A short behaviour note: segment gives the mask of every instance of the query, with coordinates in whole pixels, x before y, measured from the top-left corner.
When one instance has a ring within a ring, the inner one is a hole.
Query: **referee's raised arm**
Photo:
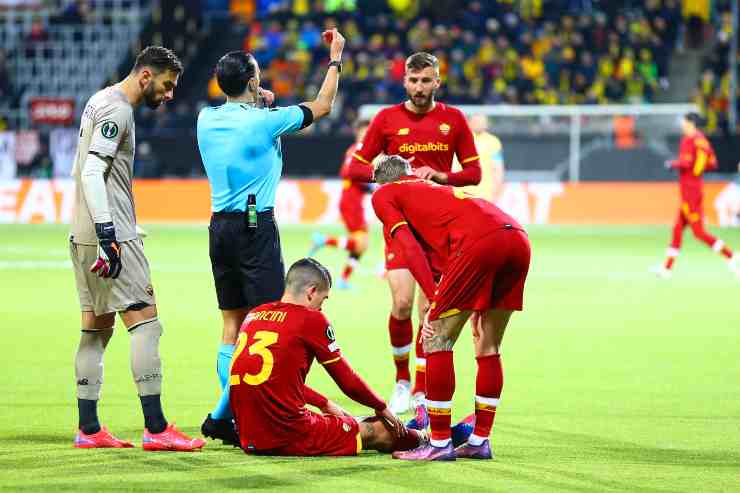
[[[325,40],[330,39],[330,60],[328,70],[322,85],[316,97],[313,101],[301,103],[301,105],[309,109],[312,114],[313,120],[317,120],[329,114],[333,106],[338,87],[339,74],[341,73],[341,60],[345,39],[335,28],[322,34]]]

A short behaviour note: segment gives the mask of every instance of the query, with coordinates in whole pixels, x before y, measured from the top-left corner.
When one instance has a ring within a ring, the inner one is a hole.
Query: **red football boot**
[[[143,449],[147,451],[196,451],[201,449],[206,444],[205,440],[198,438],[192,438],[179,431],[172,422],[163,432],[155,434],[151,433],[146,429],[143,436],[142,443]]]
[[[106,427],[102,427],[97,433],[91,434],[86,434],[80,429],[74,439],[74,448],[132,448],[134,443],[119,439],[111,434]]]

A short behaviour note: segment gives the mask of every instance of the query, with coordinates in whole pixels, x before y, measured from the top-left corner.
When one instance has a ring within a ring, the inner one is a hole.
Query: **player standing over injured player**
[[[261,305],[250,312],[241,330],[230,373],[230,398],[242,448],[248,453],[267,455],[306,456],[345,456],[358,454],[362,448],[387,452],[414,448],[426,442],[426,433],[415,430],[407,430],[382,399],[356,374],[340,351],[333,328],[320,310],[331,289],[331,277],[327,269],[315,260],[308,258],[293,263],[287,274],[285,293],[280,301]],[[305,385],[305,380],[315,358],[349,398],[374,410],[376,418],[358,420]],[[306,409],[306,404],[314,405],[327,413],[322,415]]]
[[[380,154],[398,154],[409,160],[417,177],[458,187],[478,184],[482,176],[473,135],[463,114],[460,110],[436,101],[435,94],[440,85],[439,63],[436,57],[420,51],[407,58],[404,85],[408,98],[405,102],[382,110],[374,117],[361,144],[353,155],[350,171],[351,178],[372,181],[372,160]],[[423,409],[424,385],[425,360],[422,346],[418,337],[416,345],[416,377],[413,391],[410,390],[409,354],[413,338],[413,331],[410,319],[414,300],[415,282],[408,268],[408,261],[403,254],[390,248],[386,237],[386,250],[385,255],[387,275],[392,297],[392,307],[389,319],[389,330],[396,370],[396,384],[391,401],[391,410],[398,414],[408,411],[412,392],[418,413],[417,419],[423,428],[425,419]],[[454,156],[462,166],[462,171],[451,172]],[[419,293],[419,306],[426,305],[423,293]],[[440,263],[432,258],[432,267],[439,271]]]
[[[380,160],[375,167],[375,180],[382,186],[373,194],[373,207],[394,247],[406,256],[410,270],[431,303],[425,322],[424,348],[427,360],[427,402],[431,428],[431,443],[411,451],[394,453],[395,458],[410,460],[453,460],[457,457],[483,459],[492,458],[489,437],[503,385],[503,372],[500,353],[501,342],[511,314],[522,309],[524,288],[530,261],[530,246],[526,233],[514,219],[486,200],[472,197],[451,187],[437,185],[413,176],[409,162],[399,156],[388,156]],[[450,428],[455,380],[452,349],[465,323],[474,312],[477,316],[474,338],[477,367],[475,398],[475,427],[466,444],[454,449]],[[424,250],[431,250],[446,262],[439,285],[435,284]]]
[[[348,234],[346,237],[328,237],[320,233],[314,233],[312,240],[313,246],[308,256],[312,257],[322,246],[329,246],[347,250],[349,257],[336,286],[340,289],[349,289],[349,277],[357,267],[360,259],[368,247],[368,231],[363,203],[366,195],[369,190],[369,186],[366,180],[354,180],[350,177],[349,168],[352,160],[352,156],[364,137],[369,123],[365,120],[358,120],[355,124],[355,142],[347,149],[340,172],[342,180],[342,191],[339,203],[340,214]]]
[[[82,315],[82,333],[75,361],[79,418],[79,428],[74,444],[76,448],[128,448],[134,445],[113,436],[98,420],[97,406],[103,381],[103,354],[112,335],[116,311],[129,332],[131,365],[145,420],[143,449],[153,451],[161,450],[192,451],[202,448],[206,441],[187,437],[165,419],[160,402],[162,369],[159,353],[159,342],[162,332],[142,241],[137,235],[132,186],[135,141],[133,107],[143,103],[153,109],[172,99],[183,66],[173,51],[151,45],[140,53],[130,74],[121,82],[98,92],[90,98],[82,114],[77,152],[73,172],[75,183],[75,209],[71,225],[70,250]]]
[[[682,127],[683,137],[680,144],[678,159],[666,163],[669,168],[679,170],[681,204],[673,231],[671,243],[667,251],[664,264],[650,268],[652,272],[665,279],[670,278],[675,261],[680,251],[684,229],[689,226],[697,239],[703,242],[713,250],[727,258],[730,270],[736,275],[740,274],[737,258],[729,247],[721,240],[708,233],[704,227],[703,200],[703,175],[707,170],[711,171],[717,168],[717,161],[715,153],[707,139],[697,128],[701,117],[695,113],[689,113],[682,119]]]

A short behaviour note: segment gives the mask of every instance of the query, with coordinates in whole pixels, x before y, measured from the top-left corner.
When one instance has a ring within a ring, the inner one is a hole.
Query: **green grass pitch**
[[[661,259],[669,237],[669,227],[530,227],[534,258],[526,294],[526,311],[513,317],[504,342],[505,388],[493,435],[496,461],[431,464],[403,463],[369,451],[356,458],[254,458],[210,441],[202,454],[146,453],[141,450],[74,450],[71,445],[76,426],[73,362],[79,331],[79,316],[73,278],[69,269],[65,227],[0,225],[0,324],[2,331],[0,398],[0,489],[12,491],[218,491],[242,489],[288,491],[482,491],[740,491],[740,279],[733,279],[720,258],[688,235],[672,281],[661,281],[648,275],[647,267]],[[207,232],[204,226],[152,226],[145,242],[165,333],[162,344],[165,378],[163,401],[167,418],[189,433],[198,434],[200,423],[217,399],[215,356],[221,330],[207,253]],[[390,300],[386,285],[373,274],[382,256],[378,231],[350,292],[333,292],[325,307],[346,357],[371,385],[387,397],[392,389],[393,365],[388,346],[387,321]],[[128,364],[128,335],[117,329],[106,354],[105,381],[99,416],[115,433],[140,444],[143,421]],[[471,411],[475,370],[468,328],[456,347],[457,387],[454,412],[457,419]],[[286,264],[306,253],[311,227],[283,227],[282,235]],[[309,381],[348,409],[359,414],[368,412],[345,398],[316,364]],[[338,273],[345,255],[335,251],[321,251],[318,258]],[[740,230],[720,232],[726,242],[740,249]]]

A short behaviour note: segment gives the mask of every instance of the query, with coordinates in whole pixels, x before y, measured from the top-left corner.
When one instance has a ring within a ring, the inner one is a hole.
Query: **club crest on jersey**
[[[442,123],[439,127],[440,132],[444,135],[448,135],[451,129],[451,126],[446,123]]]
[[[112,139],[116,137],[118,133],[118,127],[116,123],[112,121],[105,121],[101,127],[101,133],[104,138]]]
[[[409,135],[410,131],[410,129],[408,128],[402,128],[398,130],[397,135],[401,136],[405,135]]]
[[[335,341],[336,339],[333,327],[330,325],[328,325],[325,332],[327,338],[331,341]]]
[[[343,430],[346,432],[350,432],[351,428],[351,427],[348,423],[344,422],[342,425]]]

